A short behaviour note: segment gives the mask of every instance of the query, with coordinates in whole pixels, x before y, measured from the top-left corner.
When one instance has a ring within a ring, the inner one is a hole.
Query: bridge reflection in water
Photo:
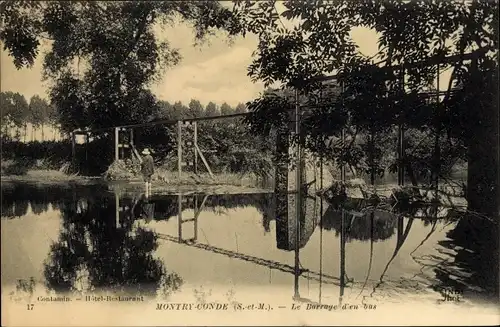
[[[295,251],[295,265],[290,265],[285,263],[246,254],[203,243],[198,241],[198,222],[207,202],[213,201],[218,195],[191,193],[180,193],[176,195],[176,203],[169,203],[160,211],[160,207],[167,197],[158,196],[147,199],[143,196],[121,199],[119,194],[115,192],[116,214],[116,225],[118,229],[127,219],[133,221],[138,219],[153,220],[167,220],[176,216],[177,228],[177,235],[157,233],[160,239],[251,263],[294,275],[294,290],[293,297],[294,301],[322,304],[322,284],[339,286],[339,303],[342,303],[345,289],[350,284],[346,277],[346,243],[353,238],[370,241],[371,246],[369,267],[362,289],[366,286],[370,273],[373,254],[373,241],[390,238],[397,229],[397,240],[395,249],[380,278],[381,282],[385,273],[406,239],[412,226],[413,219],[409,219],[408,224],[404,226],[403,216],[396,218],[393,213],[372,209],[366,209],[364,203],[348,206],[349,210],[340,207],[330,206],[320,198],[307,198],[300,203],[300,213],[296,214],[297,194],[271,195],[272,200],[267,205],[267,215],[275,216],[276,226],[276,248],[285,251]],[[340,270],[338,276],[329,275],[323,272],[323,231],[334,228],[339,235]],[[300,263],[300,252],[306,245],[317,226],[320,226],[319,235],[320,239],[319,250],[319,271],[303,268]],[[319,282],[319,296],[317,302],[301,296],[299,279]],[[186,216],[187,209],[192,209],[193,215]],[[175,198],[169,196],[170,201]]]

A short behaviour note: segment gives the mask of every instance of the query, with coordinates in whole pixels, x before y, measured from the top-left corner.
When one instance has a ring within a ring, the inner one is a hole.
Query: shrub
[[[128,180],[137,177],[140,171],[140,164],[136,162],[129,160],[124,161],[120,160],[112,163],[104,174],[104,178],[111,181],[122,180]]]

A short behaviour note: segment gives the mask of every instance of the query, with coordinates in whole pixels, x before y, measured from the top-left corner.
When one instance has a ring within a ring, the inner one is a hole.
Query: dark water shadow
[[[452,260],[441,262],[434,268],[435,276],[439,283],[436,283],[434,287],[437,291],[449,288],[457,290],[465,296],[488,301],[499,302],[499,262],[498,243],[499,239],[498,224],[492,220],[484,219],[472,214],[468,214],[459,220],[455,227],[447,233],[448,239],[439,241],[439,245],[444,249],[456,252]]]

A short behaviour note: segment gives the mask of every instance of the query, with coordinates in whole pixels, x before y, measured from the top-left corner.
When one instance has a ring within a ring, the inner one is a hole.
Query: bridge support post
[[[121,227],[120,224],[120,197],[119,190],[115,190],[114,194],[115,198],[115,228],[117,229]]]
[[[72,161],[73,165],[75,163],[76,151],[76,146],[75,133],[73,132],[71,132],[71,137],[72,151]]]
[[[197,131],[198,133],[197,126],[197,122],[195,121],[193,122],[194,132],[194,146],[195,144],[194,153],[194,173],[197,174],[198,174],[198,162],[197,139]]]
[[[177,123],[177,144],[178,164],[178,177],[180,181],[182,174],[182,121],[179,120]]]
[[[339,303],[341,306],[343,300],[345,284],[345,249],[346,237],[345,233],[346,231],[345,227],[346,221],[346,213],[344,209],[342,209],[341,218],[341,226],[340,249],[340,282],[339,299]]]
[[[342,161],[341,166],[341,184],[344,185],[345,185],[346,180],[346,176],[345,163],[346,162]],[[343,151],[345,152],[345,128],[343,127],[341,131],[341,142]],[[342,106],[344,106],[344,82],[342,82]]]
[[[404,174],[405,176],[404,169],[405,159],[404,136],[404,121],[402,115],[402,105],[400,108],[401,111],[399,120],[398,131],[398,148],[397,152],[398,164],[398,186],[404,186]],[[402,93],[405,93],[405,77],[404,68],[401,71],[401,78],[400,82],[401,82]]]
[[[183,208],[182,207],[183,196],[182,193],[179,193],[178,196],[178,238],[179,242],[181,242],[183,241],[182,236],[182,221],[183,223],[182,212]]]
[[[300,114],[299,97],[299,93],[297,89],[295,91],[295,132],[298,139],[297,145],[296,174],[295,178],[296,178],[295,214],[296,215],[295,220],[295,268],[295,293],[294,295],[296,299],[300,297],[298,286],[299,272],[299,267],[300,261],[299,257],[300,251],[300,234],[301,198],[301,190],[302,186],[301,173],[301,166],[302,162],[301,157],[300,134]]]
[[[114,136],[115,142],[115,161],[118,161],[119,159],[119,128],[117,127],[115,127],[114,132],[115,138]]]
[[[87,166],[88,164],[88,155],[89,139],[89,134],[90,133],[86,132],[85,137],[85,162]]]

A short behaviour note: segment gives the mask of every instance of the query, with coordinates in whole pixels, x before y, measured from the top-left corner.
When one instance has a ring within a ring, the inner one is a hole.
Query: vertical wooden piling
[[[89,139],[89,134],[90,133],[86,132],[85,137],[85,164],[88,165],[88,155]]]
[[[295,297],[300,297],[298,290],[299,266],[300,262],[299,258],[300,248],[300,233],[301,195],[301,153],[300,138],[297,143],[296,174],[296,182],[295,213],[296,217],[295,222],[295,265]],[[298,90],[295,90],[295,132],[297,137],[300,137],[300,118],[299,95]]]
[[[181,243],[182,239],[182,225],[183,221],[182,214],[182,202],[183,198],[182,193],[179,193],[178,196],[178,238]]]
[[[439,85],[440,81],[440,66],[438,62],[437,66],[436,87],[436,96],[435,115],[434,120],[435,118],[435,137],[434,142],[433,165],[433,171],[430,176],[434,176],[433,185],[435,193],[435,199],[438,200],[439,175],[440,169],[440,147],[439,143],[440,133],[440,97],[439,93],[440,87]]]
[[[182,174],[182,121],[179,120],[177,123],[177,144],[178,164],[178,177],[180,181]]]
[[[341,182],[343,185],[346,181],[346,174],[345,165],[344,161],[342,161],[341,166]],[[345,146],[345,128],[342,128],[341,133],[341,141],[343,152],[345,152],[346,151]]]
[[[198,219],[199,213],[201,210],[201,206],[198,205],[198,196],[196,195],[194,195],[194,205],[195,209],[194,224],[194,230],[193,237],[195,241],[197,241],[198,233]]]
[[[133,128],[130,128],[129,132],[129,136],[130,158],[133,159],[134,157],[134,137]]]
[[[371,128],[370,135],[370,151],[370,167],[371,165],[370,174],[370,182],[371,186],[374,186],[375,184],[375,162],[374,158],[375,150],[375,139],[374,135],[375,133],[373,128]]]
[[[339,299],[339,303],[341,306],[343,300],[345,284],[345,248],[346,238],[345,231],[346,233],[345,224],[346,214],[344,209],[342,209],[341,216],[341,223],[340,252],[340,282]]]
[[[116,189],[114,194],[115,196],[115,228],[119,228],[120,226],[120,196],[118,192],[120,192],[117,190]]]
[[[195,121],[193,122],[194,128],[194,144],[195,146],[193,147],[194,153],[194,173],[197,174],[198,174],[198,161],[197,142],[197,122]]]
[[[323,196],[321,196],[319,200],[320,200],[320,212],[319,217],[320,237],[319,262],[320,275],[319,280],[319,304],[321,304],[322,300],[322,286],[323,268],[323,264],[322,260],[323,256],[323,204]],[[323,191],[323,157],[320,153],[320,160],[319,158],[320,168],[320,190]]]
[[[346,180],[345,162],[343,161],[342,160],[341,169],[341,183],[344,184]],[[342,128],[341,133],[341,138],[342,150],[345,155],[346,148],[345,150],[345,128]],[[342,106],[344,106],[344,82],[342,82]]]
[[[404,186],[404,160],[405,156],[404,151],[404,128],[402,123],[400,123],[398,127],[398,154],[397,152],[398,158],[398,185],[400,186]]]
[[[75,133],[73,132],[71,132],[70,137],[71,137],[72,151],[72,162],[74,165],[76,154],[76,146]]]
[[[403,117],[399,117],[398,134],[398,149],[397,153],[398,161],[398,186],[404,186],[404,175],[405,175],[404,171],[405,159],[404,136],[404,121]],[[405,77],[404,68],[401,71],[401,81],[402,92],[405,93]],[[400,108],[401,112],[400,115],[402,115],[403,107]]]
[[[115,157],[115,161],[118,161],[119,159],[119,128],[117,127],[115,127]]]

